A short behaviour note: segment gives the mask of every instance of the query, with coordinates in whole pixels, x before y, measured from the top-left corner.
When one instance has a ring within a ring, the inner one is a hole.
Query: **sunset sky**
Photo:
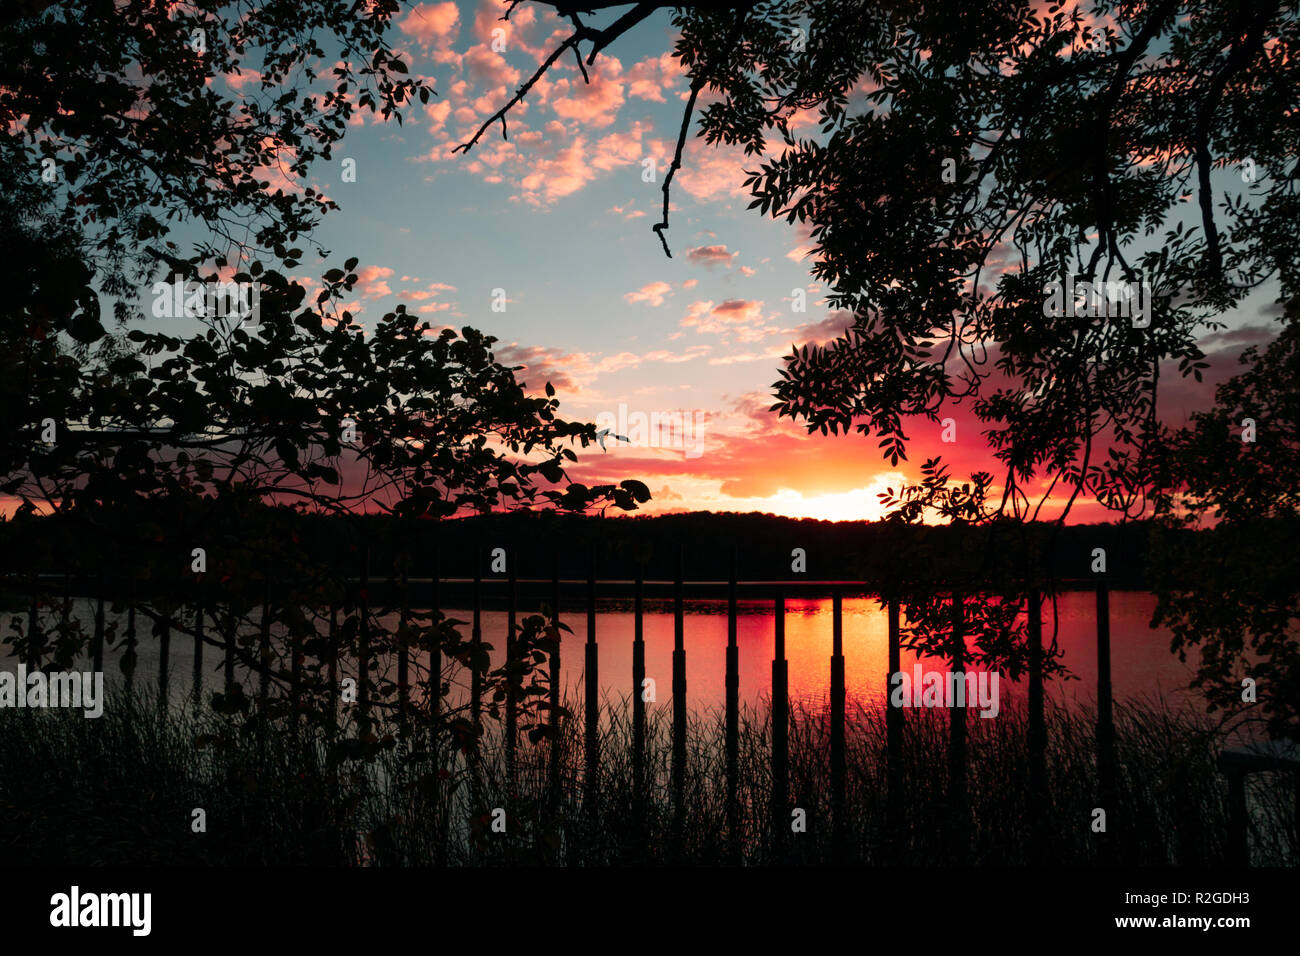
[[[909,430],[908,460],[895,470],[880,458],[876,438],[808,436],[800,426],[768,412],[782,357],[795,344],[825,341],[850,323],[826,308],[823,290],[809,276],[807,233],[749,211],[743,176],[758,160],[692,138],[674,185],[668,260],[653,233],[687,85],[671,53],[675,38],[667,11],[656,15],[606,50],[585,86],[572,57],[564,57],[509,116],[509,142],[495,126],[469,154],[452,154],[572,28],[548,11],[524,4],[503,24],[499,0],[419,4],[399,17],[398,47],[414,72],[433,78],[439,97],[408,114],[403,127],[361,113],[331,163],[317,165],[310,180],[343,207],[325,219],[316,236],[338,262],[358,255],[362,280],[353,307],[365,325],[403,301],[436,324],[471,325],[499,338],[498,359],[526,367],[519,375],[532,389],[553,383],[566,418],[589,421],[641,414],[683,412],[695,426],[692,451],[610,443],[606,452],[589,448],[570,476],[586,482],[641,478],[655,495],[646,510],[756,511],[837,520],[879,517],[878,491],[916,476],[919,462],[941,453],[959,476],[989,464],[978,429],[966,409],[953,409],[958,441],[942,444],[939,426],[918,420]],[[1236,368],[1240,349],[1271,337],[1272,296],[1263,294],[1227,321],[1231,328],[1202,343],[1212,363],[1205,385],[1163,377],[1165,420],[1180,423],[1189,411],[1207,404],[1212,385]],[[1104,509],[1080,500],[1072,520],[1103,520]],[[341,180],[345,159],[355,159],[356,182]],[[506,311],[492,311],[494,289],[505,289]],[[793,311],[798,288],[806,289],[807,311]],[[503,29],[504,53],[492,50],[493,29]],[[654,183],[642,180],[648,158],[657,170]]]

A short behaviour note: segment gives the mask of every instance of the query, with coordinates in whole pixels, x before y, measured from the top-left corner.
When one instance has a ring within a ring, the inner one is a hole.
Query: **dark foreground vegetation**
[[[1207,719],[1143,705],[1117,707],[1118,790],[1103,834],[1093,831],[1097,784],[1093,715],[1048,707],[1048,800],[1038,806],[1029,797],[1025,715],[1007,708],[996,720],[970,720],[968,828],[956,830],[948,802],[948,717],[945,711],[907,714],[899,800],[890,808],[883,714],[849,707],[846,794],[842,839],[836,839],[828,781],[828,722],[819,710],[795,707],[790,729],[790,806],[806,810],[807,832],[773,832],[769,713],[765,707],[740,714],[739,827],[734,842],[727,828],[722,714],[694,714],[689,729],[682,812],[677,816],[670,783],[670,714],[665,706],[648,713],[645,799],[637,801],[630,703],[607,700],[602,710],[599,787],[585,790],[582,727],[568,720],[561,735],[558,788],[550,777],[549,746],[521,743],[512,792],[501,737],[488,728],[477,757],[443,754],[437,764],[407,738],[386,756],[366,764],[341,758],[323,734],[269,732],[253,717],[186,711],[161,720],[154,701],[118,695],[95,721],[74,713],[0,711],[0,857],[10,864],[492,865],[497,864],[889,864],[1216,865],[1229,859],[1227,790],[1213,763],[1222,735]],[[1299,859],[1292,783],[1262,773],[1249,779],[1252,863],[1294,865]],[[192,831],[196,807],[206,813],[206,833]],[[495,808],[504,809],[505,832],[493,831]]]

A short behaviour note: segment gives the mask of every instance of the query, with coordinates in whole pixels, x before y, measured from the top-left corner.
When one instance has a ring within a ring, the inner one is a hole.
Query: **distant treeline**
[[[1030,533],[1010,525],[999,528],[919,527],[873,522],[837,522],[789,518],[759,513],[688,513],[653,516],[592,517],[551,512],[518,512],[415,525],[411,553],[426,561],[436,543],[442,576],[471,576],[476,559],[487,574],[491,549],[501,547],[513,554],[518,577],[544,577],[553,573],[557,552],[562,577],[583,577],[594,559],[599,578],[634,578],[639,570],[648,579],[672,579],[680,561],[686,580],[726,580],[734,559],[736,576],[742,580],[859,580],[881,583],[902,572],[915,576],[942,578],[960,569],[1030,567],[1035,574],[1067,578],[1092,578],[1093,549],[1105,549],[1107,578],[1114,587],[1144,587],[1149,529],[1145,524],[1064,526],[1049,547],[1050,527],[1037,527]],[[797,549],[802,549],[802,571],[796,571]],[[386,557],[383,549],[372,552],[372,560]],[[379,525],[386,519],[367,518]]]
[[[1147,585],[1150,526],[1144,523],[1050,526],[917,527],[884,522],[833,522],[750,513],[688,513],[653,516],[600,517],[549,511],[519,511],[440,521],[398,519],[383,515],[300,515],[286,508],[268,508],[247,534],[290,539],[307,564],[358,576],[368,557],[368,576],[382,581],[404,565],[411,577],[429,577],[436,552],[440,577],[472,577],[476,564],[485,578],[502,576],[492,572],[493,549],[505,548],[518,578],[551,577],[557,562],[563,578],[585,577],[593,560],[600,579],[632,579],[640,572],[648,579],[672,579],[680,561],[686,580],[726,580],[734,561],[739,580],[856,580],[876,584],[902,578],[915,580],[1029,575],[1042,579],[1094,579],[1095,549],[1104,549],[1106,578],[1113,587],[1141,588]],[[131,560],[131,544],[116,534],[113,540],[97,541],[94,525],[45,517],[0,525],[9,572],[61,573],[72,554],[72,573],[93,571],[100,560],[116,566]],[[243,529],[220,529],[210,524],[173,542],[166,529],[143,543],[155,561],[158,547],[175,553],[177,561],[187,561],[192,546],[217,550],[219,537],[242,536]]]

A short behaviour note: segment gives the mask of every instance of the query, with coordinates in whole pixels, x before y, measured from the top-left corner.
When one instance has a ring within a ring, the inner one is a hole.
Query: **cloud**
[[[586,158],[586,140],[578,138],[565,147],[553,158],[542,157],[533,161],[534,171],[520,181],[523,197],[532,204],[545,204],[575,193],[594,178],[594,173]]]
[[[447,2],[427,4],[423,3],[415,5],[408,15],[396,24],[402,32],[414,38],[425,47],[448,45],[455,38],[459,28],[459,10],[455,2]]]
[[[712,315],[724,323],[737,324],[747,323],[760,317],[762,302],[737,299],[725,300],[713,310]]]
[[[451,105],[450,100],[443,99],[425,106],[424,111],[430,122],[429,130],[430,134],[437,134],[444,130],[446,122],[451,111]]]
[[[525,383],[530,390],[539,391],[548,380],[558,389],[580,392],[601,376],[635,368],[647,362],[674,364],[689,362],[706,354],[712,347],[708,345],[695,345],[682,352],[655,350],[640,354],[626,350],[610,355],[588,352],[569,351],[545,346],[522,346],[517,343],[494,348],[496,360],[508,366],[524,366],[523,372],[517,374],[517,378]]]
[[[392,268],[381,266],[366,266],[358,271],[358,285],[364,298],[375,298],[392,294],[392,290],[385,280],[395,274]]]
[[[466,51],[461,62],[466,74],[479,85],[495,88],[503,86],[516,86],[522,77],[520,71],[510,65],[502,55],[485,46],[475,46]]]
[[[563,31],[564,24],[554,10],[546,9],[539,20],[537,8],[530,5],[517,7],[512,10],[508,20],[501,19],[506,6],[500,0],[481,0],[473,21],[473,34],[481,42],[489,45],[498,39],[504,44],[507,51],[520,51],[534,64],[545,59],[551,48],[559,43],[567,33]],[[544,41],[530,42],[530,38],[543,36],[549,32],[550,36]]]
[[[685,254],[687,261],[696,264],[700,264],[709,267],[720,264],[729,266],[738,253],[729,251],[725,245],[709,245],[688,249]]]
[[[669,91],[682,83],[684,74],[680,62],[668,51],[657,57],[648,58],[633,65],[625,74],[628,94],[641,99],[662,103],[666,102],[664,92]]]
[[[601,128],[612,124],[624,101],[624,84],[617,78],[621,71],[621,65],[616,58],[602,58],[598,70],[589,71],[590,83],[566,77],[556,80],[548,86],[549,105],[556,115],[563,119],[576,121],[587,127]]]
[[[565,141],[567,134],[562,123],[554,121],[548,125],[546,139],[539,134],[520,134],[517,139],[523,146],[521,153],[512,157],[522,170],[529,170],[520,181],[521,198],[532,205],[545,205],[578,192],[604,172],[640,163],[642,157],[663,151],[665,144],[647,139],[650,128],[645,124],[637,122],[624,132],[607,134],[593,144],[584,136],[573,137],[566,146],[558,147],[553,143]]]
[[[762,302],[757,300],[731,299],[715,305],[712,300],[702,300],[691,303],[688,307],[686,316],[680,322],[681,327],[694,328],[700,333],[734,335],[741,341],[753,341],[779,330],[773,329],[744,328],[762,320]]]
[[[420,302],[436,297],[443,292],[456,291],[456,287],[445,283],[435,282],[422,289],[413,291],[404,291],[400,293],[400,298]]]
[[[672,287],[668,282],[656,281],[643,286],[640,290],[624,294],[624,299],[629,303],[646,302],[650,305],[656,307],[662,305],[665,300],[665,296],[671,293]]]
[[[702,139],[692,138],[683,157],[683,164],[674,181],[674,186],[680,185],[687,194],[698,201],[746,197],[750,195],[743,185],[745,168],[747,161],[742,148],[707,144]]]
[[[796,346],[807,344],[821,345],[839,338],[843,332],[854,324],[853,314],[848,310],[835,310],[822,320],[801,326],[794,331],[793,339]]]

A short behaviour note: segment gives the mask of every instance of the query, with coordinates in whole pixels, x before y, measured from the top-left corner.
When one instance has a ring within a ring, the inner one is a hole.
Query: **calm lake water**
[[[1115,698],[1160,697],[1176,708],[1199,703],[1199,696],[1187,689],[1194,672],[1192,658],[1184,665],[1170,651],[1170,632],[1149,627],[1156,597],[1143,591],[1110,593],[1112,676]],[[832,640],[832,602],[830,598],[786,599],[786,656],[789,666],[790,698],[814,705],[829,699]],[[884,701],[888,671],[888,615],[874,598],[843,599],[843,648],[848,697],[865,702]],[[688,704],[695,708],[724,706],[728,619],[726,600],[688,602],[684,621]],[[1067,593],[1058,598],[1059,630],[1057,638],[1065,664],[1079,680],[1052,683],[1051,692],[1063,703],[1074,705],[1095,701],[1097,675],[1095,593],[1088,591]],[[775,639],[771,602],[738,603],[737,636],[741,701],[755,703],[769,695]],[[611,609],[598,614],[596,623],[601,691],[613,694],[630,693],[635,619],[630,610]],[[658,702],[670,700],[674,621],[670,602],[646,602],[644,625],[646,676],[655,679]],[[568,620],[575,633],[563,635],[562,674],[580,695],[584,659],[585,617],[579,613]],[[506,614],[483,614],[484,636],[505,632]],[[999,689],[1004,706],[1025,691],[1002,676]],[[1046,605],[1043,641],[1050,642],[1053,626],[1051,607]],[[910,673],[919,656],[903,649],[901,667]],[[924,670],[945,669],[946,665],[935,658],[920,658]]]
[[[1182,664],[1170,651],[1169,631],[1148,627],[1156,601],[1149,592],[1117,591],[1111,593],[1112,680],[1116,699],[1159,698],[1172,708],[1201,707],[1199,696],[1188,689],[1195,659]],[[791,698],[813,706],[828,699],[832,632],[832,602],[828,597],[786,601],[786,650]],[[843,638],[847,688],[850,699],[874,706],[885,698],[888,663],[887,614],[872,597],[843,599]],[[725,699],[725,651],[727,640],[726,600],[693,600],[686,603],[687,698],[692,709],[721,708]],[[1070,707],[1095,701],[1097,669],[1096,654],[1095,598],[1091,591],[1065,593],[1058,598],[1059,640],[1064,663],[1078,679],[1049,684],[1049,695]],[[771,602],[738,603],[738,635],[741,701],[756,705],[769,694],[774,643],[774,624]],[[599,603],[596,625],[601,692],[616,697],[630,694],[634,621],[629,602]],[[644,622],[646,674],[655,680],[658,705],[670,701],[674,628],[671,602],[646,600]],[[563,635],[562,676],[572,701],[582,697],[586,613],[576,609],[563,617],[575,633]],[[170,658],[171,686],[177,694],[188,693],[192,681],[193,641],[185,635],[173,635]],[[144,618],[140,618],[137,681],[153,681],[158,673],[158,647]],[[493,659],[500,659],[505,644],[506,612],[483,611],[483,639],[494,645]],[[206,685],[220,687],[219,650],[209,646],[205,651]],[[1023,699],[1024,689],[1000,677],[1000,699],[1004,707]],[[90,628],[94,613],[89,601],[74,601],[74,613]],[[106,649],[106,678],[118,678],[117,648]],[[1053,628],[1051,605],[1045,607],[1044,640],[1049,643]],[[0,666],[11,671],[15,664],[6,647],[0,654]],[[903,650],[902,667],[910,673],[917,656]],[[925,670],[943,669],[943,663],[929,657],[921,660]],[[452,608],[448,615],[469,622],[470,611]],[[9,614],[0,632],[11,633]]]

